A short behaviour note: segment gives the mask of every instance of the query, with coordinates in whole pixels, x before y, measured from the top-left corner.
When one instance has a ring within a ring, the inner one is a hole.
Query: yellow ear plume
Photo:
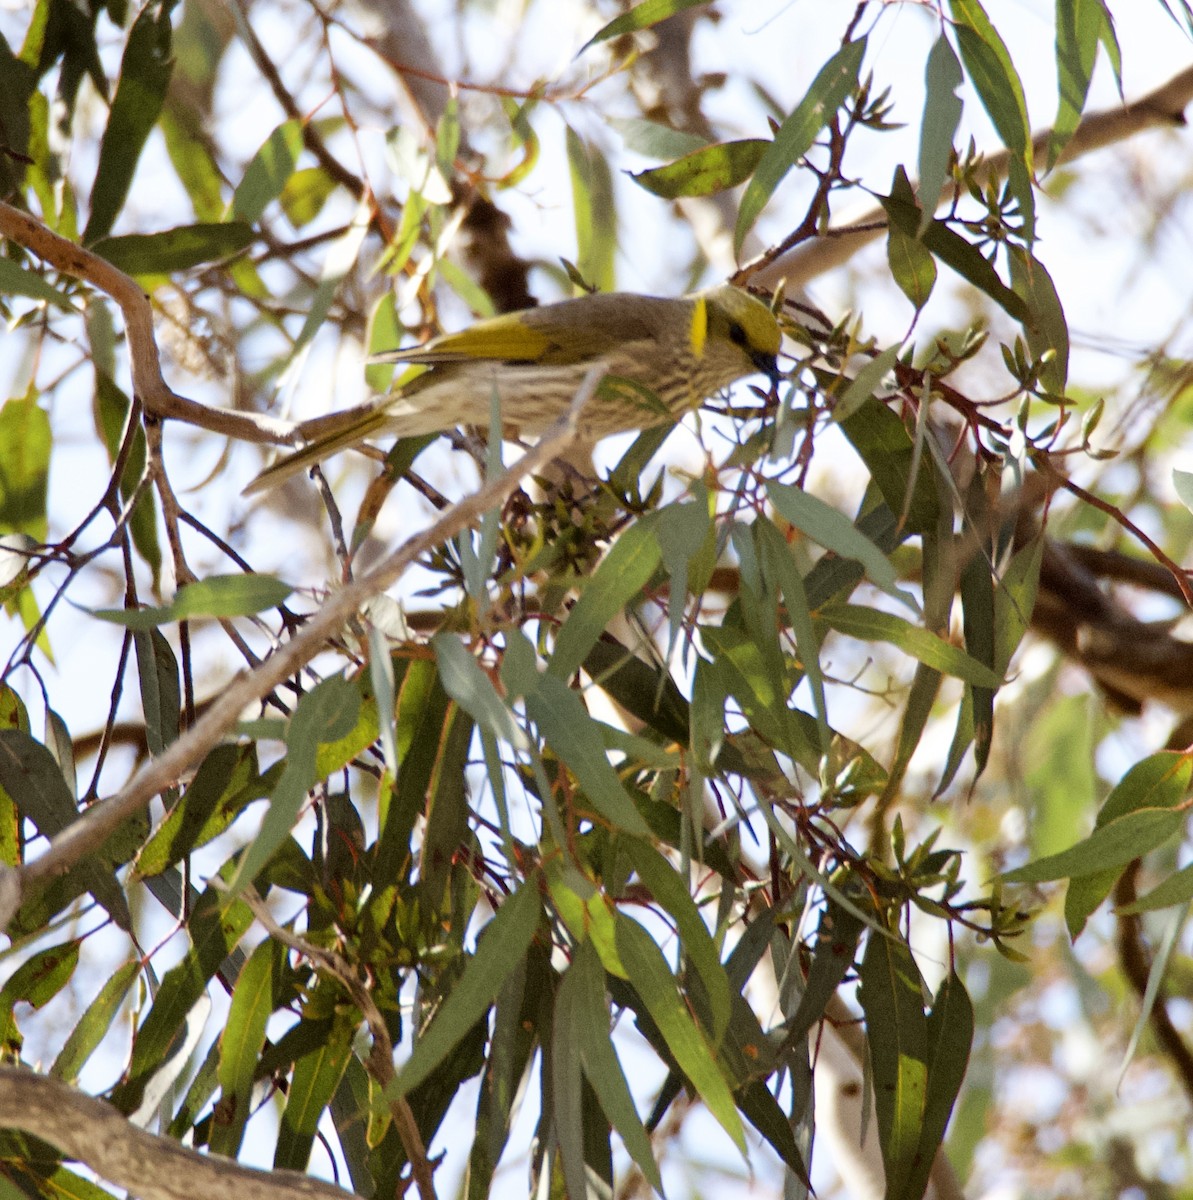
[[[702,357],[707,339],[708,329],[708,310],[707,303],[703,297],[696,297],[693,303],[693,311],[689,334],[691,347],[697,358]]]

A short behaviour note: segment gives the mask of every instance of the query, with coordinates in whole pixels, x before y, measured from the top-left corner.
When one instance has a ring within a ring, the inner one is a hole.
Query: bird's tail
[[[243,490],[243,495],[250,495],[272,488],[338,452],[358,445],[363,441],[387,428],[390,424],[385,411],[379,410],[356,420],[346,427],[317,438],[302,448],[283,457],[257,475]]]

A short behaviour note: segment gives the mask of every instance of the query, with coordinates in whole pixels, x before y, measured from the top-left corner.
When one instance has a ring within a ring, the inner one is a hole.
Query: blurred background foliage
[[[35,2],[0,11],[0,373],[7,398],[0,412],[0,856],[9,943],[0,965],[4,1060],[55,1082],[66,1125],[86,1130],[85,1092],[159,1136],[257,1167],[305,1170],[365,1195],[804,1194],[866,1196],[1190,1196],[1193,1066],[1185,818],[1193,760],[1193,651],[1187,641],[1190,423],[1189,8],[1183,3],[772,4],[510,0]],[[350,406],[391,382],[365,355],[589,287],[673,295],[728,276],[772,301],[787,336],[781,387],[740,386],[672,429],[616,438],[548,485],[500,486],[482,397],[475,430],[348,455],[251,502],[239,493],[301,419]],[[147,1189],[22,1099],[28,1077],[0,1067],[12,1103],[0,1110],[0,1179],[26,1196]],[[474,513],[456,507],[488,480],[495,500]],[[132,1156],[149,1176],[168,1170],[149,1143]]]

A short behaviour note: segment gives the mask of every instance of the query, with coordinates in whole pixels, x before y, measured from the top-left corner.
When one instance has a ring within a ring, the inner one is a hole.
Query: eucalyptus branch
[[[57,234],[35,218],[4,202],[0,202],[0,235],[20,245],[62,273],[84,281],[108,295],[118,305],[124,318],[134,395],[150,415],[178,420],[228,437],[256,443],[289,443],[295,441],[292,424],[265,416],[209,407],[175,393],[164,380],[153,325],[153,310],[150,300],[134,279],[93,252]]]
[[[55,1078],[18,1067],[0,1066],[0,1126],[19,1130],[50,1143],[72,1159],[83,1163],[101,1177],[143,1200],[192,1200],[197,1195],[209,1200],[346,1200],[350,1193],[304,1173],[287,1170],[264,1171],[247,1167],[223,1156],[201,1154],[169,1138],[156,1136],[136,1126],[109,1103],[89,1096]]]

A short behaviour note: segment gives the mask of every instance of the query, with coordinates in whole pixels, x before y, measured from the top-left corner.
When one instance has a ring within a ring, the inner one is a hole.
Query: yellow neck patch
[[[707,338],[708,328],[708,318],[707,303],[703,297],[695,297],[693,304],[693,311],[689,333],[690,345],[697,358],[702,357]]]

